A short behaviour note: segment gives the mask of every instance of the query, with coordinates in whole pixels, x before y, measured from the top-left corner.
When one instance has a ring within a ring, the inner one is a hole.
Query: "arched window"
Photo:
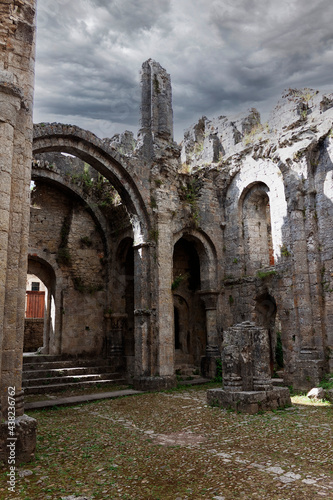
[[[263,183],[256,183],[247,189],[244,193],[242,207],[242,223],[244,246],[246,269],[246,274],[253,274],[258,269],[274,265],[274,260],[272,234],[271,225],[270,206],[268,193],[270,189]]]

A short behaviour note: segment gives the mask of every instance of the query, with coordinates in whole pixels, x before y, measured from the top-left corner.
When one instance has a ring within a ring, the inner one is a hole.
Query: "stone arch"
[[[201,280],[201,290],[215,290],[217,283],[217,255],[215,247],[208,235],[202,231],[197,230],[190,228],[186,228],[174,235],[174,245],[182,238],[193,243],[194,244],[200,260]]]
[[[59,124],[40,124],[34,126],[33,150],[33,154],[58,151],[68,153],[78,157],[88,163],[110,181],[120,195],[129,212],[132,223],[134,233],[135,243],[140,244],[148,239],[149,227],[149,220],[148,211],[141,192],[142,190],[137,181],[134,180],[134,170],[125,157],[109,147],[106,143],[99,139],[92,133],[75,126]]]
[[[269,189],[267,185],[261,182],[253,183],[245,188],[239,200],[239,215],[241,222],[244,250],[246,273],[253,274],[258,269],[274,265],[273,242],[272,238],[271,217],[269,194]]]

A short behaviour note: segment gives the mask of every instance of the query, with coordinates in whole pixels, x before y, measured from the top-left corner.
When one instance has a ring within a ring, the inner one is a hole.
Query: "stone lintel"
[[[218,406],[227,409],[231,409],[245,413],[254,414],[260,411],[268,411],[292,405],[288,388],[281,387],[277,387],[267,391],[226,391],[223,389],[209,389],[207,392],[207,401],[210,406]]]

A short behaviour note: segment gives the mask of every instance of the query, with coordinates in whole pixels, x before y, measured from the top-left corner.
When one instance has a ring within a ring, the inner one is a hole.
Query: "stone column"
[[[32,112],[34,69],[35,0],[6,1],[0,0],[0,15],[1,19],[0,42],[1,47],[0,56],[0,158],[1,176],[0,199],[0,357],[0,378],[1,416],[4,420],[0,428],[0,458],[6,461],[9,453],[8,437],[15,439],[14,443],[16,464],[33,458],[36,439],[36,421],[24,415],[22,378],[25,296],[25,288],[27,269],[28,236],[30,211],[29,211],[32,146]],[[7,418],[12,415],[14,406],[16,415],[14,436],[9,436]],[[9,399],[9,393],[14,394],[13,399]]]
[[[171,219],[172,215],[169,213],[158,213],[158,234],[157,257],[157,269],[158,277],[156,285],[158,319],[158,344],[159,348],[158,355],[158,371],[160,376],[165,378],[167,385],[173,386],[175,383],[175,360],[174,327],[173,329],[174,319],[173,297],[171,287],[173,279],[173,235],[171,229]]]
[[[151,255],[155,248],[155,244],[150,242],[144,242],[134,246],[134,303],[135,307],[134,314],[135,359],[135,368],[134,387],[140,389],[145,389],[149,384],[149,379],[153,376],[152,359],[154,346],[152,345],[156,311],[152,301],[151,291],[152,289],[151,264],[152,257]]]
[[[297,331],[299,351],[299,358],[297,362],[297,373],[293,383],[295,389],[305,390],[318,385],[323,374],[323,362],[316,346],[315,341],[315,336],[313,304],[317,298],[311,297],[310,279],[309,275],[308,254],[307,242],[303,210],[303,198],[298,199],[298,206],[292,211],[290,216],[291,222],[291,240],[293,243],[293,249],[294,257],[293,262],[294,272],[293,276],[294,294],[294,300],[298,321],[298,331]]]
[[[206,317],[206,329],[207,337],[206,354],[201,361],[201,368],[202,372],[205,377],[214,378],[216,374],[216,359],[220,359],[220,354],[218,345],[217,322],[217,301],[219,293],[218,291],[210,290],[200,291],[199,294],[205,305]]]
[[[135,387],[148,390],[158,390],[174,386],[176,382],[174,371],[174,346],[173,323],[173,300],[171,288],[172,277],[173,236],[170,229],[171,225],[170,220],[171,215],[165,214],[158,214],[156,234],[158,238],[158,243],[148,243],[136,246],[135,261],[135,337],[136,379],[134,383]],[[149,263],[151,271],[148,270]],[[149,290],[145,288],[149,285]]]

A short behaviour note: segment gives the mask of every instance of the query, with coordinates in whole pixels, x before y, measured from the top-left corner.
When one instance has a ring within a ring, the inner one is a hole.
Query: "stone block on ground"
[[[307,397],[311,399],[314,399],[319,400],[324,399],[325,395],[325,392],[323,388],[319,387],[320,388],[313,388],[307,393]]]
[[[257,411],[269,411],[285,407],[291,405],[291,401],[288,388],[278,387],[272,390],[266,391],[226,391],[223,389],[209,389],[207,392],[207,401],[210,406],[219,406],[226,409],[232,409],[243,413],[254,414],[259,412]]]
[[[15,419],[14,436],[10,436],[9,433],[8,423],[6,420],[0,424],[0,461],[7,463],[9,458],[13,457],[15,460],[15,464],[23,463],[31,461],[34,457],[36,446],[36,438],[37,422],[34,418],[24,415]],[[16,441],[11,441],[11,437],[16,438]],[[12,448],[7,445],[13,443]]]

